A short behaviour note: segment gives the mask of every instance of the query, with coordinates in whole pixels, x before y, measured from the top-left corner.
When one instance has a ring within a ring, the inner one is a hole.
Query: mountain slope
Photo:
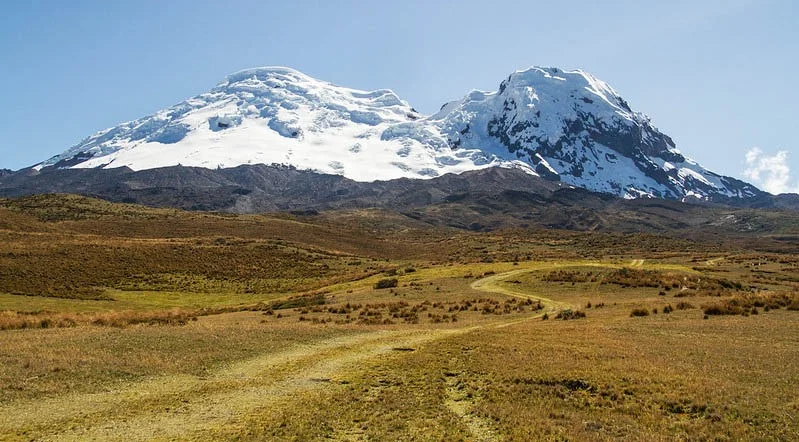
[[[34,169],[126,168],[144,170],[180,165],[216,169],[252,164],[280,164],[327,174],[340,175],[359,182],[405,178],[427,178],[490,167],[517,168],[546,179],[627,198],[650,197],[677,199],[692,197],[703,199],[761,197],[762,192],[746,183],[708,171],[682,154],[668,136],[658,131],[645,115],[633,111],[624,99],[607,84],[582,71],[565,71],[555,68],[532,68],[509,75],[496,92],[473,91],[461,100],[449,103],[433,116],[422,116],[390,90],[364,91],[335,86],[287,68],[254,68],[231,75],[213,89],[156,114],[96,133],[65,152],[38,165]]]
[[[644,196],[675,199],[693,196],[704,199],[716,196],[751,197],[760,193],[756,188],[743,182],[708,171],[683,155],[676,147],[671,138],[657,130],[645,115],[633,111],[624,99],[607,84],[582,71],[565,71],[555,68],[533,68],[514,73],[501,83],[498,91],[490,93],[475,91],[459,101],[447,104],[435,116],[410,124],[419,135],[433,132],[455,149],[479,149],[507,160],[522,160],[531,165],[540,175],[576,186],[629,198]]]
[[[485,156],[478,148],[453,151],[446,146],[435,147],[412,139],[384,139],[380,136],[391,126],[424,118],[390,90],[364,91],[340,87],[320,81],[288,68],[268,67],[246,70],[233,74],[213,89],[153,115],[96,133],[62,154],[41,163],[36,167],[106,168],[127,167],[138,170],[180,165],[210,168],[224,168],[247,164],[285,164],[322,173],[342,175],[360,181],[384,180],[404,177],[425,178],[512,163]]]
[[[26,195],[32,193],[48,193],[46,186],[55,183],[61,187],[93,189],[82,193],[115,202],[138,203],[152,206],[248,213],[286,211],[305,219],[326,220],[362,226],[367,229],[384,229],[386,223],[397,226],[431,226],[479,231],[488,231],[512,228],[550,228],[580,231],[644,232],[690,239],[712,238],[714,242],[725,237],[735,242],[747,241],[756,249],[794,250],[799,239],[799,212],[787,210],[736,208],[698,201],[687,202],[643,198],[627,200],[610,195],[567,186],[527,174],[520,170],[496,168],[446,175],[429,180],[403,179],[366,183],[353,181],[341,176],[316,174],[308,171],[257,165],[225,169],[212,169],[180,167],[135,171],[126,168],[104,169],[52,170],[33,176],[51,175],[48,179],[37,181],[41,187],[32,192],[18,188],[11,193],[9,186],[14,180],[0,182],[0,195]],[[75,196],[32,196],[37,201],[82,200]],[[0,203],[28,207],[31,199],[23,197]],[[50,218],[62,212],[48,203],[45,207]],[[7,215],[0,216],[0,228],[5,221],[16,219]]]
[[[245,165],[232,168],[216,169],[177,166],[133,171],[126,167],[106,169],[45,169],[40,172],[21,171],[0,181],[0,196],[18,197],[27,195],[66,192],[97,197],[116,202],[138,203],[156,207],[173,207],[192,210],[207,210],[248,213],[300,210],[379,207],[399,210],[441,202],[453,194],[465,192],[499,192],[503,190],[522,190],[544,195],[562,187],[561,183],[552,182],[516,169],[494,168],[445,175],[430,180],[404,179],[369,182],[358,182],[339,175],[319,174],[288,167],[257,165]]]

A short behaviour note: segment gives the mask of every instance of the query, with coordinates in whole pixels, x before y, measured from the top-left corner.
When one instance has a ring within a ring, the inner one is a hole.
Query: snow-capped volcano
[[[404,177],[425,178],[511,163],[484,154],[478,149],[451,150],[446,144],[436,147],[421,140],[397,137],[389,139],[383,135],[398,125],[425,118],[390,90],[363,91],[341,87],[317,80],[292,69],[280,67],[266,67],[242,71],[231,75],[213,89],[153,115],[96,133],[61,155],[52,158],[36,167],[114,168],[124,166],[137,170],[179,165],[212,168],[224,168],[247,164],[284,164],[328,174],[339,174],[358,181],[384,180]]]
[[[559,68],[533,68],[513,73],[501,83],[497,92],[474,91],[461,100],[446,104],[437,114],[409,125],[417,127],[418,140],[434,131],[454,149],[477,149],[506,161],[521,160],[531,166],[540,175],[576,186],[629,198],[648,196],[676,199],[691,196],[703,198],[718,195],[729,197],[747,197],[758,193],[757,189],[740,181],[710,172],[681,154],[670,137],[658,131],[644,114],[634,112],[623,98],[606,83],[582,71],[564,71]]]
[[[229,76],[215,88],[156,114],[96,133],[64,153],[39,164],[36,168],[106,168],[127,167],[137,170],[179,165],[221,169],[246,164],[285,164],[322,173],[342,175],[357,181],[385,180],[403,177],[426,178],[495,166],[520,168],[530,173],[584,188],[630,198],[642,196],[673,198],[747,197],[760,193],[754,186],[708,171],[681,154],[671,139],[657,130],[645,115],[636,112],[607,84],[582,71],[565,71],[555,68],[532,68],[511,74],[495,92],[473,91],[461,100],[446,104],[433,116],[423,116],[390,90],[364,91],[335,86],[288,68],[270,67],[245,70]]]

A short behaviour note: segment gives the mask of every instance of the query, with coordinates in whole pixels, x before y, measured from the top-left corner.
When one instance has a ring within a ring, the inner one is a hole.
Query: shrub
[[[633,309],[630,315],[632,317],[642,317],[649,316],[649,310],[645,308],[637,308]]]
[[[777,309],[783,307],[790,308],[796,301],[796,296],[792,296],[786,293],[776,293],[760,292],[762,293],[737,295],[727,299],[702,306],[706,315],[741,315],[748,316],[756,307],[762,307],[766,311]]]
[[[741,312],[737,312],[733,313],[727,306],[720,304],[713,304],[715,305],[705,306],[704,311],[705,316],[712,315],[718,315],[737,314]]]
[[[584,312],[577,310],[566,309],[561,311],[557,314],[555,319],[568,320],[584,318],[587,316]]]
[[[122,328],[138,324],[159,325],[184,325],[191,321],[197,320],[198,315],[203,315],[204,311],[194,311],[175,310],[171,311],[140,312],[130,311],[116,311],[87,314],[57,313],[43,312],[22,312],[6,311],[0,312],[0,330],[35,329],[62,328],[85,325]]]
[[[398,279],[396,278],[383,278],[373,285],[375,289],[381,289],[392,288],[397,287],[398,283]]]

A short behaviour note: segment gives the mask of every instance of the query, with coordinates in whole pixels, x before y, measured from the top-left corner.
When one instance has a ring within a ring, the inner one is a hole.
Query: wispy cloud
[[[799,182],[791,180],[791,171],[788,162],[789,152],[782,150],[773,155],[765,154],[760,148],[754,147],[747,152],[745,157],[746,167],[744,171],[744,177],[750,180],[763,190],[773,194],[788,193],[799,193]]]

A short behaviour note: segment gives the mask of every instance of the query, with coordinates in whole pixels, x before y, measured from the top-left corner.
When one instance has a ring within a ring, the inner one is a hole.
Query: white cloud
[[[766,154],[759,148],[755,147],[747,151],[745,158],[746,168],[743,173],[744,177],[750,180],[763,190],[773,194],[788,193],[799,193],[799,182],[795,181],[791,183],[791,171],[788,162],[789,152],[782,150],[773,155]]]

